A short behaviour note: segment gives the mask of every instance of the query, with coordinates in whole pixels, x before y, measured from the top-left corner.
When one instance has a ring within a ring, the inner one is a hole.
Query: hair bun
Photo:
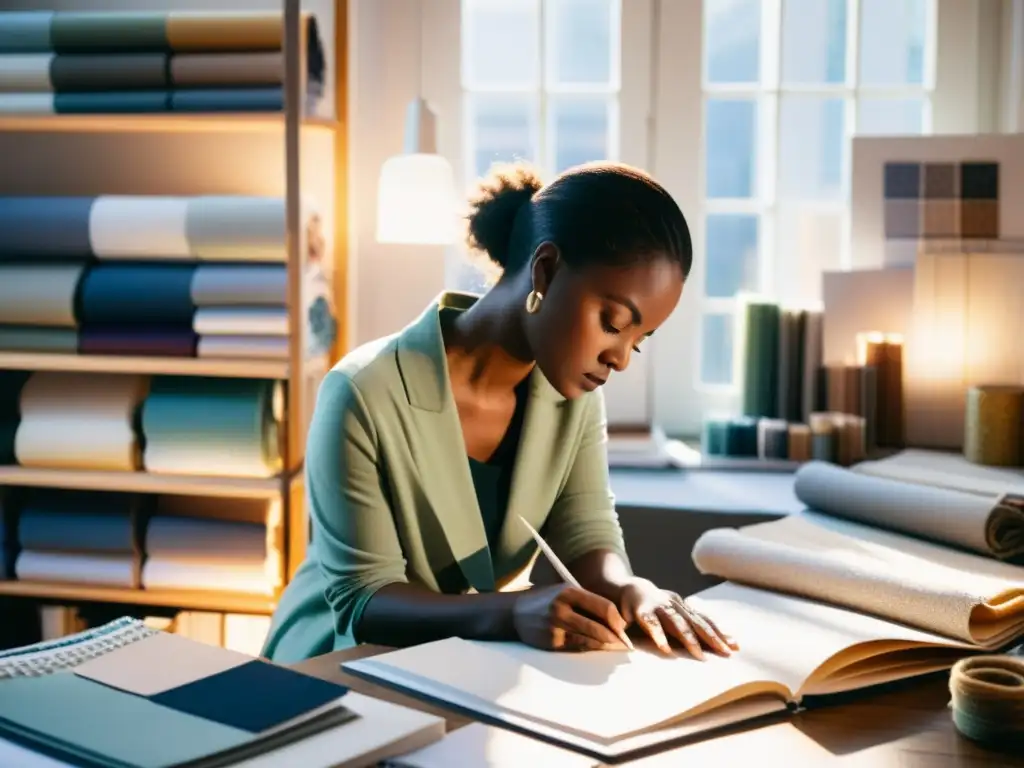
[[[544,185],[538,172],[530,165],[523,163],[494,165],[480,184],[476,193],[470,198],[468,220],[468,244],[470,248],[486,253],[495,264],[504,269],[507,265],[510,241],[518,212]]]

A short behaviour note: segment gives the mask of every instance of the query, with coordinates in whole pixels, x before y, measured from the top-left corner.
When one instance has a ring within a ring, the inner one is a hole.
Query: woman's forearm
[[[395,583],[384,586],[376,592],[366,605],[356,631],[357,639],[361,642],[400,647],[418,644],[455,636],[467,639],[490,640],[514,640],[516,636],[513,615],[516,592],[503,593],[444,595],[413,584]]]
[[[618,605],[622,590],[634,576],[628,564],[617,552],[602,549],[592,551],[578,558],[568,565],[569,570],[586,590],[602,596]]]

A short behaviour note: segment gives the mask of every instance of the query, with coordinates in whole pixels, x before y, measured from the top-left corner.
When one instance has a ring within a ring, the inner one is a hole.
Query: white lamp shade
[[[414,153],[392,157],[383,164],[380,175],[378,193],[377,240],[382,243],[421,244],[447,245],[455,242],[457,235],[457,209],[453,169],[446,159],[436,154]]]

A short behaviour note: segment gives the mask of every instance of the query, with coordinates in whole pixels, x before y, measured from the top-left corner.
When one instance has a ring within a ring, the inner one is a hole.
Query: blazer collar
[[[494,590],[495,586],[493,566],[469,468],[463,435],[451,388],[439,314],[446,309],[465,310],[479,298],[473,294],[445,292],[400,334],[397,346],[397,358],[406,395],[416,417],[417,429],[408,436],[426,494],[444,532],[453,556],[470,586],[481,592]],[[565,400],[550,384],[537,367],[531,374],[530,395],[513,476],[513,486],[499,547],[505,556],[522,553],[528,554],[529,533],[517,518],[522,513],[538,528],[546,514],[546,507],[533,502],[533,493],[520,486],[536,486],[538,473],[550,468],[558,456],[548,452],[565,449],[556,445],[557,420],[552,408]]]

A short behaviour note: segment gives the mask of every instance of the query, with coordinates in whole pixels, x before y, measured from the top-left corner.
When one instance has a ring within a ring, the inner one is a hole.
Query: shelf
[[[217,612],[271,614],[277,602],[272,596],[185,590],[151,590],[39,582],[8,581],[0,580],[0,595],[25,597],[54,600],[97,602],[145,605],[178,608],[186,610],[205,610]]]
[[[141,471],[136,472],[50,469],[14,466],[0,466],[0,486],[13,486],[92,491],[118,491],[130,493],[141,493],[210,496],[241,498],[270,498],[282,492],[281,477],[261,478],[206,477],[201,476],[158,474]]]
[[[129,132],[144,132],[189,131],[219,133],[256,132],[283,132],[286,117],[283,113],[149,113],[127,114],[81,114],[0,115],[0,131]],[[337,121],[327,118],[312,117],[303,119],[301,124],[304,129],[323,131],[335,131],[339,125]]]
[[[0,369],[111,373],[128,373],[158,375],[200,376],[286,380],[289,374],[288,361],[166,357],[120,356],[11,352],[0,352]]]

